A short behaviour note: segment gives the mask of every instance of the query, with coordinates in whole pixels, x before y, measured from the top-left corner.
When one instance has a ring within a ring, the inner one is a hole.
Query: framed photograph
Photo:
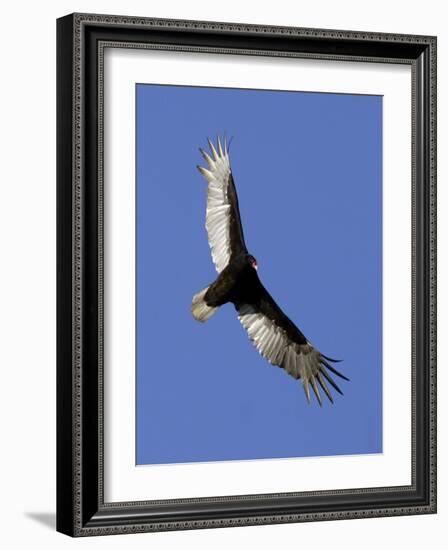
[[[432,513],[436,512],[436,37],[83,14],[72,14],[57,20],[58,72],[58,359],[57,530],[72,536],[80,536]]]

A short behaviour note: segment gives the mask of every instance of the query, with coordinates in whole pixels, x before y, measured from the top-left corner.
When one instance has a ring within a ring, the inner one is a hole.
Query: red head
[[[254,269],[256,270],[258,269],[258,265],[256,259],[252,255],[248,255],[247,258],[248,261],[250,266]]]

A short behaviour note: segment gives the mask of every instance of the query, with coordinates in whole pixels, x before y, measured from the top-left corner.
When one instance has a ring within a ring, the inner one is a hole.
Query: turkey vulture
[[[248,252],[244,239],[236,190],[229,159],[229,149],[225,139],[223,144],[218,136],[216,147],[209,139],[210,154],[203,150],[199,149],[207,164],[207,169],[201,166],[197,167],[208,183],[206,215],[206,226],[212,258],[219,275],[215,281],[195,295],[192,302],[192,314],[197,321],[205,322],[215,313],[220,306],[229,302],[233,304],[238,314],[238,318],[261,355],[272,364],[280,367],[296,379],[301,379],[306,398],[310,403],[310,385],[320,405],[322,401],[318,384],[332,403],[334,402],[326,381],[338,392],[342,392],[328,371],[346,380],[350,380],[335,369],[330,363],[338,362],[319,352],[287,316],[283,312],[262,284],[257,273],[257,260]]]

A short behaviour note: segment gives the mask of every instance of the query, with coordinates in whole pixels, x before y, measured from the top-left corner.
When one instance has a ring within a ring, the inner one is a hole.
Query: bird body
[[[199,321],[203,322],[209,319],[218,307],[230,302],[235,305],[240,302],[245,294],[253,293],[256,283],[255,279],[256,273],[247,260],[248,254],[241,253],[236,257],[231,259],[229,263],[218,276],[214,282],[197,294],[193,300],[193,304],[199,304],[201,300],[208,308],[213,308],[213,313],[206,314],[209,310],[202,306],[199,310],[193,306],[192,310],[194,317]]]
[[[254,294],[258,277],[256,271],[253,269],[248,260],[248,255],[241,254],[233,258],[225,268],[218,276],[214,283],[211,284],[205,296],[205,300],[212,305],[217,307],[229,302],[236,304],[242,300],[244,296],[248,297],[249,295]]]
[[[329,363],[337,361],[320,353],[289,318],[283,312],[263,285],[257,273],[258,265],[254,257],[248,252],[244,239],[236,190],[231,168],[227,144],[218,138],[217,147],[209,140],[210,154],[200,149],[202,155],[207,162],[207,168],[197,166],[200,172],[208,182],[207,195],[206,226],[212,257],[218,272],[217,279],[193,297],[192,306],[192,314],[198,321],[205,322],[224,304],[232,302],[237,312],[238,318],[261,355],[267,359],[271,364],[279,366],[296,379],[301,379],[306,398],[310,403],[310,386],[319,403],[322,404],[318,384],[332,403],[333,399],[326,381],[338,392],[343,394],[328,371],[346,380],[349,380]]]

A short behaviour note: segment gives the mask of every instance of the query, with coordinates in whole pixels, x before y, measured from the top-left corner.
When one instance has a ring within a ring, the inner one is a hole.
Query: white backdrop
[[[444,466],[447,461],[447,431],[444,425],[448,408],[446,401],[439,400],[439,515],[411,517],[166,533],[73,540],[54,532],[55,490],[55,94],[55,18],[74,11],[243,22],[439,35],[439,150],[442,154],[448,146],[446,134],[447,124],[448,70],[446,62],[448,38],[442,1],[429,0],[425,2],[380,0],[368,5],[349,0],[315,0],[311,3],[278,0],[270,5],[236,0],[214,3],[209,0],[155,0],[151,2],[132,0],[96,0],[72,2],[61,0],[56,4],[24,2],[12,4],[3,9],[2,48],[1,124],[2,138],[0,221],[1,247],[4,259],[1,270],[2,388],[0,400],[1,444],[0,473],[1,493],[2,541],[5,547],[64,548],[75,544],[99,548],[113,548],[125,544],[131,548],[200,548],[255,545],[260,548],[307,546],[323,548],[330,544],[348,549],[388,547],[398,536],[402,546],[412,550],[432,544],[439,548],[438,538],[444,537],[448,515],[448,476]],[[446,181],[448,175],[446,155],[439,154],[439,282],[447,279],[448,221],[441,213],[448,207]],[[446,285],[439,284],[439,389],[446,387],[448,376],[444,364],[448,358],[445,334],[447,327],[446,305],[447,301]]]
[[[410,170],[411,142],[411,67],[388,64],[331,63],[306,59],[278,59],[273,63],[265,58],[119,49],[106,49],[104,65],[105,81],[104,142],[105,225],[105,301],[108,313],[105,317],[105,352],[104,495],[106,501],[127,501],[263,493],[276,493],[410,484],[411,406],[411,381],[409,359],[411,355],[411,218],[409,206],[411,202]],[[135,369],[123,369],[123,365],[135,365],[135,220],[134,216],[135,188],[122,183],[135,181],[135,153],[133,141],[127,137],[135,135],[135,86],[137,82],[162,82],[169,84],[228,86],[247,88],[351,92],[383,95],[383,226],[383,312],[383,448],[380,454],[286,459],[257,460],[135,466]]]

